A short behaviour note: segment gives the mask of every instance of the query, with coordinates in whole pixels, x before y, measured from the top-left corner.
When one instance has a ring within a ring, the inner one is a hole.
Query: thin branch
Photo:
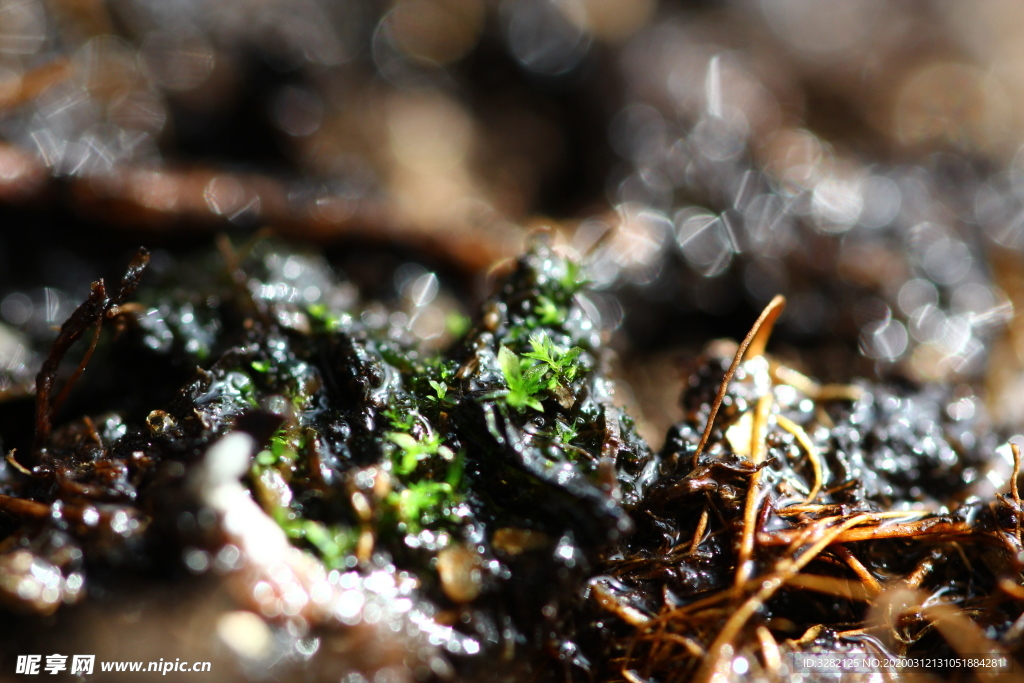
[[[29,517],[37,519],[44,519],[49,517],[52,513],[50,506],[31,500],[23,498],[18,498],[0,494],[0,511],[21,517]]]
[[[817,528],[811,535],[822,534],[818,540],[794,560],[785,557],[776,564],[776,570],[773,574],[762,579],[760,589],[740,606],[725,623],[713,643],[699,673],[695,679],[698,683],[706,683],[724,674],[724,667],[728,665],[733,651],[733,642],[750,617],[762,609],[765,602],[772,596],[791,578],[818,555],[840,535],[858,525],[872,520],[871,515],[861,514],[853,517],[825,531],[821,522],[810,525]]]
[[[1021,453],[1018,444],[1010,441],[1010,445],[1013,456],[1013,467],[1010,485],[1011,495],[1015,503],[1015,508],[1014,513],[1016,538],[1019,546],[1021,542],[1021,501],[1018,486],[1018,479],[1021,467]]]
[[[744,508],[742,533],[740,542],[735,580],[735,585],[739,586],[746,582],[752,573],[751,560],[753,553],[756,529],[758,486],[761,472],[760,468],[751,475]],[[772,394],[770,391],[758,400],[753,417],[751,432],[751,457],[753,464],[757,465],[763,461],[766,448],[765,435],[768,417],[772,404]]]
[[[12,449],[6,456],[6,461],[13,467],[18,471],[25,475],[32,476],[32,471],[28,469],[19,463],[14,457],[15,449]]]
[[[841,504],[803,504],[797,503],[777,510],[776,515],[783,517],[791,517],[801,515],[826,514],[830,513],[832,514],[841,513],[845,507]]]
[[[134,292],[149,261],[149,252],[141,247],[129,265],[117,290],[110,294],[103,279],[93,282],[88,298],[77,307],[63,324],[36,378],[35,434],[33,450],[37,458],[45,449],[50,437],[54,407],[50,402],[55,380],[62,361],[70,349],[91,326],[98,325],[108,311],[122,303]],[[81,366],[72,377],[72,381],[78,377],[85,366]],[[66,395],[63,391],[58,398],[58,403]],[[86,353],[86,362],[91,355],[91,351]]]
[[[838,545],[831,550],[841,559],[842,559],[859,578],[870,595],[876,595],[881,593],[882,589],[881,585],[875,577],[846,546]]]
[[[693,457],[693,462],[695,467],[709,439],[717,415],[728,389],[731,380],[749,347],[754,346],[752,356],[762,355],[772,328],[785,306],[785,298],[778,294],[765,308],[755,322],[753,326],[739,346],[732,363],[721,383],[718,393],[713,404],[700,441]]]
[[[778,679],[782,663],[782,659],[778,644],[768,628],[760,624],[756,629],[756,633],[760,642],[761,646],[762,655],[766,668],[773,678]]]
[[[77,368],[68,380],[58,396],[53,401],[50,408],[51,414],[57,413],[70,393],[71,390],[87,366],[98,344],[102,330],[102,326],[103,317],[99,317],[95,323],[94,332],[91,342]]]
[[[806,453],[811,464],[814,476],[814,483],[805,500],[805,504],[810,504],[818,495],[823,485],[823,470],[820,454],[804,430],[798,425],[782,414],[777,414],[776,419],[779,426],[792,434]]]
[[[950,536],[968,536],[977,533],[967,522],[951,521],[931,518],[913,522],[885,524],[853,529],[845,532],[835,539],[834,543],[842,543],[893,538],[907,538],[927,536],[943,537]],[[758,540],[762,545],[775,546],[790,544],[798,538],[799,530],[786,530],[760,534]],[[884,519],[883,515],[890,518],[906,516],[913,513],[895,511],[891,513],[873,513],[869,516],[875,519]]]
[[[689,554],[695,554],[702,540],[708,524],[709,516],[708,509],[705,505],[698,522],[698,525],[693,537],[689,550]]]
[[[789,578],[786,582],[787,587],[809,590],[849,600],[868,601],[877,594],[866,587],[864,583],[836,577],[807,574],[798,574]]]

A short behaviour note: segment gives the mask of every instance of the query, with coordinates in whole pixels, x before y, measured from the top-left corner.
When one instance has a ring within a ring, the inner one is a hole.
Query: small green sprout
[[[447,393],[447,386],[433,380],[427,380],[436,393],[438,400],[444,400]]]
[[[403,490],[390,492],[385,502],[396,511],[399,521],[405,524],[407,531],[414,533],[425,527],[446,517],[451,520],[454,506],[461,498],[459,491],[462,484],[464,465],[464,454],[460,451],[457,455],[453,455],[444,481],[424,480],[407,484]]]
[[[323,303],[316,303],[308,305],[306,309],[309,316],[321,322],[326,330],[331,331],[339,329],[343,324],[343,316],[338,315],[333,312]]]
[[[566,351],[554,344],[546,334],[530,336],[529,342],[533,350],[524,354],[525,358],[534,359],[546,365],[552,372],[552,376],[549,380],[548,389],[554,389],[555,385],[566,386],[574,380],[578,372],[579,368],[577,360],[582,351],[581,347],[574,347]]]
[[[419,441],[408,433],[390,432],[386,437],[401,449],[401,457],[395,466],[396,475],[405,476],[411,474],[421,461],[435,455],[439,456],[445,460],[450,461],[454,459],[454,453],[446,446],[442,445],[440,435],[433,434]]]
[[[586,282],[585,278],[581,277],[582,270],[579,264],[568,258],[565,262],[565,272],[558,281],[566,291],[571,294],[579,290]]]
[[[304,540],[315,549],[327,567],[332,569],[346,566],[346,558],[354,553],[358,540],[359,534],[357,530],[344,526],[328,526],[318,521],[298,518],[293,512],[275,514],[276,521],[290,538],[296,540]]]
[[[403,491],[390,494],[389,499],[396,506],[400,521],[405,523],[407,528],[412,532],[441,518],[440,509],[445,501],[453,498],[454,492],[450,484],[443,482],[431,481],[427,480],[413,484]]]
[[[458,368],[457,364],[453,362],[447,362],[434,358],[429,358],[417,366],[410,368],[410,372],[415,374],[412,385],[414,400],[420,407],[437,408],[443,404],[452,405],[456,404],[456,399],[451,390],[453,381]]]
[[[270,439],[269,448],[261,450],[255,457],[256,465],[263,467],[270,467],[283,461],[291,463],[297,461],[299,457],[298,453],[305,445],[305,440],[296,430],[283,427],[276,432]]]
[[[553,325],[561,323],[565,316],[564,311],[557,306],[552,300],[542,295],[538,297],[539,306],[534,310],[539,317],[540,325]]]
[[[578,435],[578,431],[575,420],[571,425],[560,420],[555,423],[557,437],[563,444],[570,444]]]
[[[280,431],[271,438],[271,453],[279,460],[283,460],[294,461],[298,459],[298,450],[304,445],[301,439],[288,431]]]
[[[385,416],[388,417],[392,427],[395,431],[407,432],[413,428],[417,423],[418,419],[417,412],[410,410],[405,410],[397,407],[395,408],[389,408],[382,411]]]
[[[305,520],[300,524],[305,540],[316,548],[329,568],[338,568],[344,566],[346,557],[354,553],[358,540],[358,533],[353,529],[345,527],[329,527],[319,522],[311,520]]]
[[[546,388],[544,377],[550,369],[542,364],[529,365],[524,368],[521,360],[516,354],[506,347],[502,346],[499,350],[498,361],[509,390],[504,399],[509,406],[521,410],[527,406],[540,412],[544,411],[542,404],[534,395]]]

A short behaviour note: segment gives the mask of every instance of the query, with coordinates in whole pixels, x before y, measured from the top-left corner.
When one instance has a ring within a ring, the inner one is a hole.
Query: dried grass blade
[[[723,379],[713,404],[700,441],[694,455],[693,462],[696,467],[699,456],[706,446],[713,428],[715,418],[722,404],[730,382],[748,349],[752,347],[751,356],[762,355],[772,328],[785,306],[785,298],[778,294],[766,307],[757,319],[749,332],[740,344],[731,365]]]

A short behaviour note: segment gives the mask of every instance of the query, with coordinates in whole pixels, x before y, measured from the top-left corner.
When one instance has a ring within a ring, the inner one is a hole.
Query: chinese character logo
[[[95,659],[95,655],[74,655],[72,659],[71,674],[80,674],[89,675],[93,674]]]
[[[41,655],[18,655],[16,662],[16,669],[15,673],[20,674],[38,674],[42,657]]]
[[[67,667],[67,661],[68,657],[65,655],[53,654],[46,657],[46,664],[44,668],[47,673],[53,675],[61,671],[65,671]]]

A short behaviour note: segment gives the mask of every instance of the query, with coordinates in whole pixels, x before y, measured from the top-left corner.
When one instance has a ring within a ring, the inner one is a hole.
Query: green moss
[[[312,303],[305,308],[306,312],[314,330],[329,332],[336,331],[343,328],[350,320],[350,316],[344,312],[333,311],[322,303]]]
[[[386,435],[388,439],[398,447],[394,464],[394,472],[401,476],[409,475],[415,471],[420,461],[436,456],[448,461],[454,460],[454,454],[449,448],[441,443],[441,437],[437,434],[431,434],[420,441],[408,433],[392,432]]]
[[[542,295],[538,297],[538,305],[534,311],[538,317],[539,324],[543,326],[558,324],[563,322],[566,314],[565,310],[558,306],[546,296]]]
[[[566,387],[574,380],[580,372],[579,358],[583,350],[579,347],[574,347],[568,350],[564,350],[553,343],[546,333],[541,333],[530,337],[529,342],[533,350],[523,354],[524,358],[537,360],[546,365],[552,372],[547,385],[547,389],[553,389],[558,385]]]
[[[413,484],[401,491],[391,493],[386,501],[397,510],[399,520],[409,532],[414,533],[431,526],[446,517],[446,512],[450,510],[454,491],[447,482],[424,481]]]
[[[579,434],[577,426],[580,421],[578,418],[573,420],[572,424],[561,420],[555,421],[556,439],[564,444],[570,444],[577,438]]]
[[[520,410],[531,408],[540,412],[545,411],[537,395],[547,387],[543,376],[548,373],[549,368],[520,358],[507,347],[503,346],[499,349],[498,362],[508,388],[507,392],[500,394],[506,404],[513,408]]]
[[[559,279],[559,283],[563,290],[569,294],[574,294],[582,288],[586,284],[586,280],[583,276],[582,269],[579,263],[570,259],[563,259],[563,271]]]
[[[437,399],[442,402],[445,399],[448,389],[446,385],[440,383],[433,380],[428,380],[428,382],[433,389],[435,390]]]
[[[328,568],[339,568],[345,566],[348,556],[354,554],[360,533],[355,528],[335,525],[331,526],[312,520],[303,520],[300,527],[301,537],[317,550]]]
[[[298,305],[271,298],[263,302],[271,312],[278,306],[290,316],[267,316],[267,321],[294,320],[296,312],[309,318],[308,327],[257,321],[246,328],[230,330],[235,344],[209,372],[219,386],[203,395],[214,397],[188,407],[210,412],[217,400],[216,430],[236,428],[236,419],[285,421],[260,447],[247,479],[256,499],[296,545],[321,559],[329,567],[354,567],[361,535],[371,534],[374,553],[417,575],[429,570],[439,546],[409,537],[430,530],[434,537],[485,546],[493,524],[541,530],[555,539],[567,534],[598,544],[626,528],[620,503],[610,498],[598,468],[608,419],[618,419],[597,369],[600,337],[574,296],[583,282],[578,268],[541,244],[524,255],[484,308],[488,318],[471,329],[466,318],[450,318],[449,333],[464,336],[450,349],[432,353],[409,343],[408,329],[366,327],[359,316],[318,302]],[[624,421],[616,461],[643,464],[648,451]]]

